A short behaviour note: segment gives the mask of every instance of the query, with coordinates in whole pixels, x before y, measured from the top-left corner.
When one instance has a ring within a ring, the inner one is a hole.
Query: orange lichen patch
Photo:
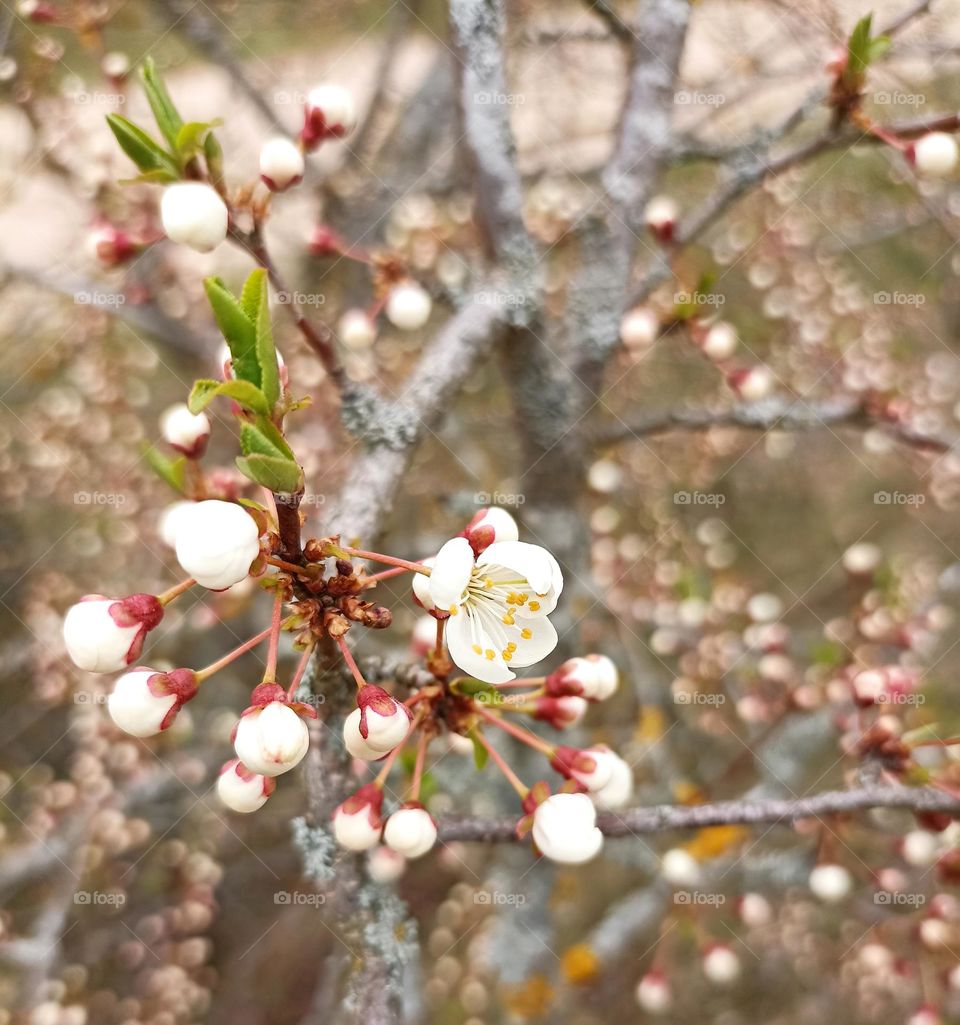
[[[690,854],[699,861],[708,860],[717,857],[742,844],[746,837],[748,832],[744,827],[731,825],[721,825],[700,830],[693,839],[685,845]]]
[[[503,1002],[505,1009],[523,1020],[534,1020],[542,1017],[546,1014],[553,1002],[554,992],[547,979],[543,975],[535,974],[520,984],[504,988]]]
[[[675,802],[686,805],[693,805],[705,802],[706,796],[700,787],[690,782],[682,781],[674,785],[673,790]]]
[[[642,742],[651,743],[661,739],[666,729],[666,722],[663,712],[657,706],[646,706],[642,710],[635,734],[636,739]]]
[[[578,944],[567,949],[561,957],[561,969],[566,980],[572,984],[579,985],[587,985],[593,982],[599,974],[600,964],[598,957],[587,944]]]

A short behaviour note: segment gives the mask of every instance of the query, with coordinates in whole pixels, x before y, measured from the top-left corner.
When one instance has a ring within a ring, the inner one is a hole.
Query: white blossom
[[[918,139],[913,145],[913,156],[916,168],[920,175],[930,178],[944,178],[952,174],[958,164],[958,148],[956,140],[952,135],[942,132],[930,132]]]
[[[306,754],[309,744],[309,732],[306,724],[297,711],[281,701],[272,701],[263,706],[250,708],[243,714],[236,728],[234,745],[237,756],[248,769],[267,776],[277,776],[295,767]]]
[[[415,805],[407,805],[397,810],[387,819],[383,835],[384,841],[388,846],[408,859],[415,859],[424,855],[435,845],[437,838],[437,827],[431,815],[422,807]]]
[[[537,848],[550,860],[565,864],[579,864],[591,860],[602,849],[603,835],[596,826],[596,810],[590,799],[584,794],[561,793],[550,796],[535,809],[532,835]]]
[[[68,610],[63,622],[63,638],[70,658],[82,670],[97,673],[111,673],[127,667],[139,657],[146,633],[160,622],[164,610],[155,596],[139,594],[123,598],[111,598],[98,595],[88,595]]]
[[[303,152],[296,144],[286,137],[277,137],[269,140],[262,146],[259,156],[259,167],[261,179],[272,191],[282,191],[302,180],[305,168]]]
[[[179,451],[191,457],[202,455],[211,431],[211,425],[206,413],[192,414],[185,403],[177,403],[167,408],[160,418],[161,434],[166,442]]]
[[[238,504],[216,500],[208,500],[197,503],[177,516],[176,552],[179,563],[186,573],[203,586],[221,591],[245,578],[253,561],[259,553],[259,529],[254,519]]]
[[[161,219],[164,231],[170,240],[187,246],[201,252],[211,251],[225,239],[228,226],[228,210],[222,199],[211,186],[198,182],[181,182],[167,186],[161,200]]]
[[[252,813],[263,806],[273,791],[276,783],[270,777],[252,772],[238,760],[234,759],[226,763],[222,768],[217,784],[218,797],[225,806],[238,813]]]
[[[171,725],[175,715],[184,702],[195,695],[197,688],[195,675],[187,669],[168,674],[147,668],[138,668],[122,675],[116,681],[107,703],[108,712],[116,725],[132,736],[141,737],[154,736]]]
[[[389,292],[385,308],[387,319],[400,330],[410,331],[420,329],[428,321],[432,308],[432,301],[428,293],[416,282],[406,282],[397,285]]]
[[[808,884],[812,893],[819,899],[827,903],[836,903],[847,897],[852,887],[852,878],[848,870],[842,866],[834,864],[823,864],[815,867],[810,874]]]

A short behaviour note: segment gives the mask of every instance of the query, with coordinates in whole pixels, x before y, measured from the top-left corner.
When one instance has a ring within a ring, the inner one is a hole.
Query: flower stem
[[[274,602],[270,632],[270,641],[267,658],[267,663],[262,682],[275,682],[279,645],[283,596],[278,591]]]
[[[369,551],[346,546],[337,546],[338,550],[351,557],[366,559],[379,562],[406,570],[430,575],[431,569],[423,564],[406,560]]]
[[[273,556],[268,556],[266,561],[271,565],[295,575],[308,577],[312,575],[306,567],[297,565]]]
[[[378,582],[395,577],[410,571],[407,567],[395,567],[391,569],[382,571],[366,577],[365,582],[367,584]]]
[[[409,790],[409,800],[414,801],[418,801],[421,788],[423,773],[426,750],[430,739],[426,731],[422,731],[418,744],[412,779]]]
[[[522,799],[526,797],[529,790],[516,775],[502,757],[493,747],[480,730],[475,730],[473,734],[486,750],[491,758]]]
[[[382,789],[385,782],[396,760],[423,719],[423,710],[415,714],[405,738],[394,748],[387,755],[374,781],[374,785]]]
[[[162,606],[165,606],[195,585],[196,580],[192,578],[188,578],[184,580],[158,595],[157,599]]]
[[[535,678],[524,678],[491,685],[499,689],[503,689],[532,686],[542,687],[545,681],[545,677],[539,677]]]
[[[298,688],[308,665],[316,644],[316,637],[312,636],[305,649],[302,655],[290,685],[287,692],[288,699],[292,699]]]
[[[555,755],[555,747],[532,733],[502,719],[475,702],[474,709],[481,718],[503,730],[515,738],[551,758]]]
[[[354,678],[359,689],[366,686],[366,682],[343,636],[336,638],[336,642],[342,654],[344,659]]]
[[[196,672],[196,678],[198,682],[202,682],[223,668],[260,643],[270,635],[272,628],[267,628],[208,666]]]

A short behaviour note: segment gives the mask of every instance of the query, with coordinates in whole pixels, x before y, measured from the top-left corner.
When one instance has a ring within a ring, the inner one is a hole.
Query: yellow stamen
[[[528,628],[523,628],[521,631],[521,637],[527,640],[532,637],[532,631]]]

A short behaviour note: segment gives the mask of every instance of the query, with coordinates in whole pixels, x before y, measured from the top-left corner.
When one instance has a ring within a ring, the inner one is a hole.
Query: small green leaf
[[[177,492],[183,494],[185,490],[185,478],[186,458],[182,456],[171,458],[151,446],[144,446],[143,454],[148,463],[155,473]]]
[[[488,706],[495,706],[503,703],[504,699],[503,695],[497,688],[490,684],[473,678],[461,677],[451,682],[450,689],[454,693],[473,698]]]
[[[266,293],[263,287],[263,282],[267,273],[262,269],[257,269],[250,274],[244,283],[240,297],[240,305],[251,323],[256,324],[262,300],[266,298]]]
[[[166,184],[180,180],[179,176],[167,170],[158,169],[156,170],[144,172],[132,178],[119,179],[119,184],[123,185],[140,184],[144,183],[153,184]]]
[[[257,343],[255,326],[238,301],[219,278],[211,277],[204,280],[205,289],[219,327],[230,349],[233,371],[236,378],[251,382],[259,389],[261,380],[260,369],[257,357]]]
[[[261,270],[252,272],[260,275],[261,294],[256,322],[256,339],[257,355],[261,376],[260,386],[272,407],[280,398],[279,370],[276,350],[273,338],[267,290],[266,271]]]
[[[289,460],[261,454],[236,457],[236,464],[241,473],[249,479],[265,487],[272,492],[288,494],[299,492],[303,484],[303,477],[299,465]]]
[[[245,422],[241,426],[240,440],[241,450],[244,455],[260,454],[290,461],[287,453],[275,445],[265,432],[249,422]]]
[[[204,156],[210,181],[215,186],[223,182],[223,151],[212,130],[206,136],[204,140]]]
[[[145,93],[158,126],[167,143],[176,153],[179,149],[178,144],[178,135],[183,126],[183,122],[151,57],[146,57],[141,70],[141,77]]]
[[[144,131],[127,119],[117,114],[110,114],[105,117],[108,124],[121,148],[136,165],[141,172],[164,171],[172,175],[175,179],[179,177],[179,168],[171,156],[153,139]]]
[[[270,408],[263,393],[254,385],[247,381],[233,380],[222,382],[211,380],[198,380],[194,384],[187,403],[189,409],[195,415],[204,410],[216,397],[223,395],[233,399],[245,408],[260,415],[269,416]]]
[[[476,729],[472,729],[468,735],[473,744],[473,750],[475,766],[478,770],[482,770],[486,765],[489,757],[489,753],[487,749],[481,742]]]
[[[255,422],[255,426],[284,457],[295,461],[295,457],[293,452],[282,433],[273,421],[267,417],[262,416],[258,416]]]
[[[849,82],[856,84],[861,80],[870,64],[886,53],[891,44],[890,37],[882,35],[872,37],[872,13],[860,19],[849,36],[847,63],[843,77]]]
[[[176,139],[176,150],[183,161],[188,160],[197,154],[204,151],[206,137],[213,127],[222,123],[219,119],[212,122],[189,122],[181,126]]]

